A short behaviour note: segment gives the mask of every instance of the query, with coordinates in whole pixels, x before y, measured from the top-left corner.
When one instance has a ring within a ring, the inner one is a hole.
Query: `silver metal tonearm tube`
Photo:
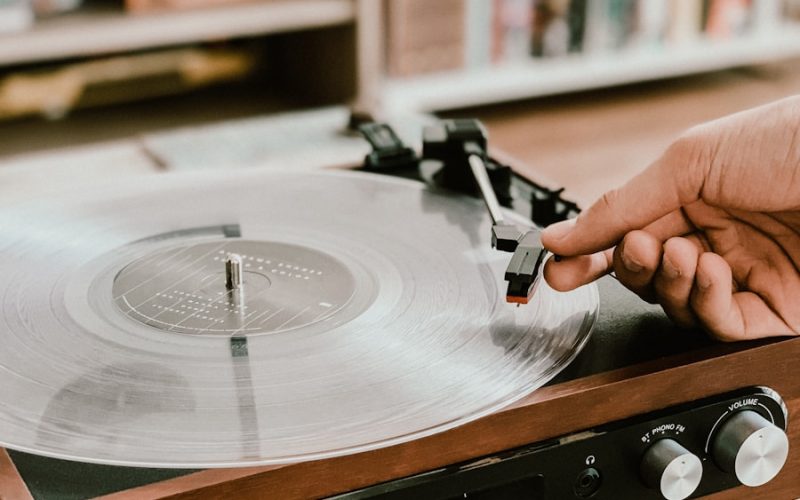
[[[485,163],[481,157],[475,154],[471,154],[468,158],[469,163],[474,176],[477,182],[484,201],[492,219],[494,225],[500,225],[504,223],[501,206],[497,198],[486,169]]]

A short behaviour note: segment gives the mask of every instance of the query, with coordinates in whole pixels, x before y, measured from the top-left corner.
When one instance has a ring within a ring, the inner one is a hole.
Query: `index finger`
[[[695,141],[680,140],[675,143],[655,162],[620,188],[605,193],[600,199],[574,219],[549,226],[542,233],[542,242],[545,248],[558,255],[567,256],[590,254],[612,247],[629,231],[643,228],[682,206],[687,205],[699,199],[707,169],[701,161],[703,155],[697,153]]]

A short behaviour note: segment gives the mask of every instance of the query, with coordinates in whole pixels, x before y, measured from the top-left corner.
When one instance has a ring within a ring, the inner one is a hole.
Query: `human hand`
[[[570,290],[614,271],[620,282],[646,300],[659,303],[675,322],[684,326],[700,325],[720,340],[738,340],[800,333],[800,95],[733,115],[692,128],[674,142],[660,158],[622,187],[608,192],[575,219],[550,226],[542,232],[543,245],[562,259],[550,259],[545,266],[544,277],[556,290]]]

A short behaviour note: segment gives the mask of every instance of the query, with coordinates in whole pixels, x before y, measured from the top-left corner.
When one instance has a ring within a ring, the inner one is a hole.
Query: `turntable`
[[[554,292],[535,274],[544,255],[537,252],[532,218],[542,225],[574,214],[577,207],[554,192],[518,176],[486,155],[485,133],[474,121],[447,121],[427,129],[421,163],[384,125],[369,125],[363,130],[375,149],[358,173],[346,171],[170,175],[20,205],[0,215],[3,256],[0,411],[0,441],[8,450],[0,464],[0,496],[147,498],[155,497],[350,498],[686,498],[691,496],[784,498],[800,494],[800,436],[791,420],[800,407],[800,384],[796,376],[800,338],[718,345],[697,332],[676,330],[657,308],[642,303],[610,278],[566,294]]]

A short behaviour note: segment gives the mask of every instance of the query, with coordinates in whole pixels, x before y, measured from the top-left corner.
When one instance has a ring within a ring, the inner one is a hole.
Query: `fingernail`
[[[644,266],[640,264],[640,263],[633,259],[623,251],[621,257],[622,262],[624,266],[627,270],[632,272],[637,273],[643,270]]]
[[[676,266],[665,256],[662,263],[662,269],[663,273],[667,278],[672,279],[676,279],[680,277],[682,273],[681,273],[680,269]]]
[[[553,224],[543,230],[543,236],[553,240],[559,240],[570,234],[576,223],[576,219],[573,218]]]

